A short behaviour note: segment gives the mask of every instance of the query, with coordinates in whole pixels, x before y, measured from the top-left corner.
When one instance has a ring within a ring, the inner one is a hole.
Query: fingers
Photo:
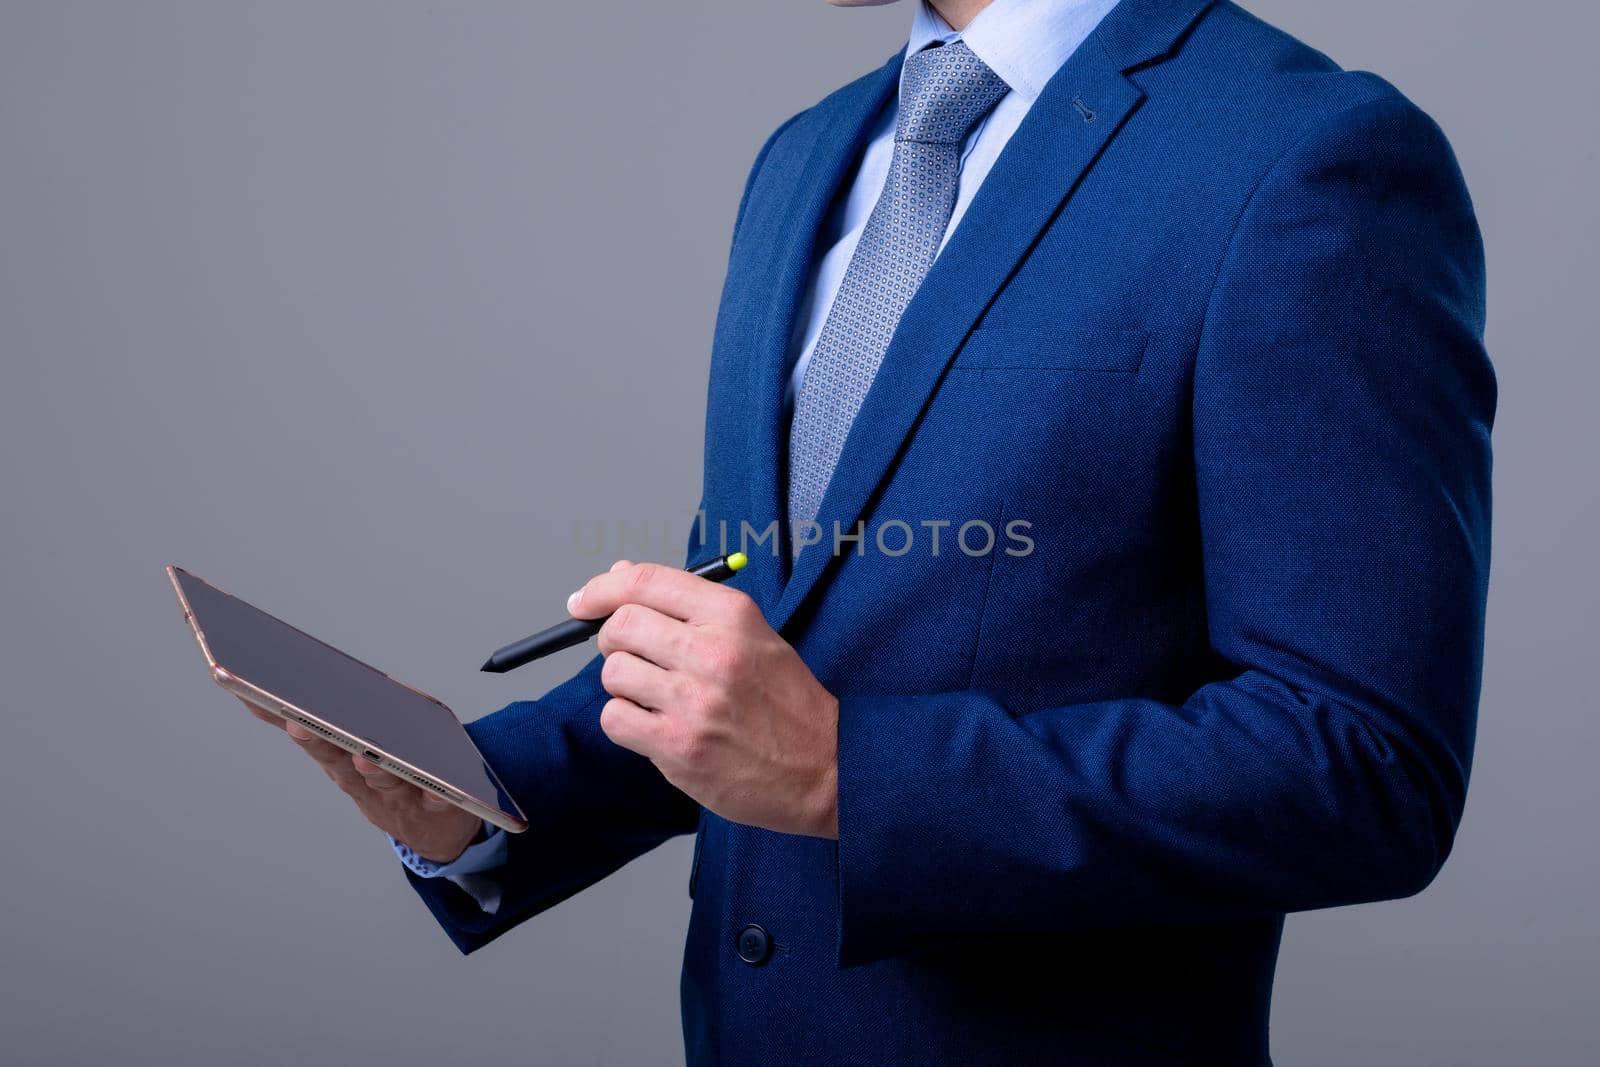
[[[602,708],[599,720],[602,730],[615,744],[652,759],[661,751],[665,736],[665,717],[650,711],[625,698],[615,697]]]
[[[451,839],[460,836],[451,820],[453,806],[447,801],[400,778],[364,756],[352,753],[322,738],[298,723],[272,716],[296,744],[314,760],[333,783],[354,802],[357,808],[371,824],[399,839],[402,834],[422,834],[419,840],[430,841],[442,833]],[[476,826],[476,817],[460,813],[462,820]],[[451,851],[448,845],[441,845],[441,853]]]
[[[625,603],[639,604],[676,619],[694,621],[719,619],[732,615],[743,598],[743,594],[679,569],[650,563],[619,567],[593,578],[568,600],[568,612],[579,618],[597,618],[613,613]]]
[[[240,697],[240,701],[246,708],[252,716],[263,722],[281,729],[285,728],[286,722],[281,716],[263,709]]]
[[[369,788],[381,792],[388,792],[395,789],[406,788],[409,784],[372,761],[360,755],[353,755],[351,759],[352,767]]]
[[[354,768],[350,766],[350,755],[342,749],[325,740],[314,736],[300,737],[295,735],[291,728],[290,735],[302,749],[316,762],[325,769],[331,770],[341,767],[348,767],[349,773],[355,774]]]
[[[618,651],[608,655],[601,671],[602,686],[613,696],[625,699],[642,708],[649,709],[663,709],[673,706],[679,681],[669,671],[630,652]]]
[[[332,781],[360,804],[375,796],[398,800],[406,799],[406,795],[396,790],[409,790],[428,812],[437,812],[450,807],[449,802],[414,786],[362,756],[350,753],[318,736],[302,725],[261,709],[240,698],[252,715],[281,729],[318,764]]]
[[[617,652],[628,652],[660,666],[671,669],[684,667],[695,660],[692,647],[696,639],[695,631],[685,622],[639,604],[625,604],[616,610],[601,628],[597,636],[597,649],[608,657]]]
[[[324,771],[332,780],[348,793],[357,796],[367,791],[366,780],[354,767],[351,755],[337,746],[312,734],[298,724],[290,722],[285,729],[295,741]]]
[[[286,721],[284,728],[286,733],[323,768],[330,778],[347,791],[371,790],[380,793],[389,793],[393,790],[412,787],[406,782],[377,764],[358,754],[353,754],[317,736],[300,724]]]

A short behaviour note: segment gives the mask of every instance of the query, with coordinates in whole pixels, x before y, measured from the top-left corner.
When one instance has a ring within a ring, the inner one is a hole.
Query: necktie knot
[[[961,41],[957,40],[943,46],[925,49],[908,58],[904,65],[896,140],[959,145],[975,123],[999,102],[1010,88]]]

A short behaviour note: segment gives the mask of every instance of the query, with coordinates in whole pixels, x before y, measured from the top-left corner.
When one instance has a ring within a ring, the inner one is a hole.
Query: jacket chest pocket
[[[959,373],[972,371],[999,372],[1079,371],[1135,376],[1143,363],[1149,340],[1148,332],[1024,325],[994,324],[976,328],[951,365],[951,371]]]
[[[1119,498],[1138,493],[1142,483],[1156,477],[1183,424],[1183,378],[1170,346],[1156,345],[1149,331],[999,324],[979,326],[953,359],[899,467],[897,490],[936,499],[949,511],[986,518],[996,501],[1004,501],[1009,514],[1042,522],[1042,511],[1071,506],[1080,523],[1091,523]]]

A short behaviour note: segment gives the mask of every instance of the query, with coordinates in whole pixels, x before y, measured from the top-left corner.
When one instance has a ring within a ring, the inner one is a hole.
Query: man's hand
[[[601,710],[600,725],[612,742],[648,757],[671,783],[710,810],[727,819],[780,832],[837,838],[837,700],[819,683],[792,647],[770,628],[756,604],[743,593],[674,568],[623,561],[591,580],[568,600],[569,612],[582,619],[612,615],[599,632],[597,645],[606,658],[600,681],[613,698]]]
[[[481,819],[396,776],[363,757],[345,751],[298,725],[243,701],[254,717],[282,729],[321,766],[326,775],[348,795],[368,821],[432,862],[447,863],[458,857],[480,830]]]

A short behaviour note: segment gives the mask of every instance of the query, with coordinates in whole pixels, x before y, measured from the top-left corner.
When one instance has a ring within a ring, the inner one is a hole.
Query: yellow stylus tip
[[[746,554],[741,552],[736,552],[726,557],[726,564],[729,569],[736,572],[744,568],[748,562],[748,558]]]

